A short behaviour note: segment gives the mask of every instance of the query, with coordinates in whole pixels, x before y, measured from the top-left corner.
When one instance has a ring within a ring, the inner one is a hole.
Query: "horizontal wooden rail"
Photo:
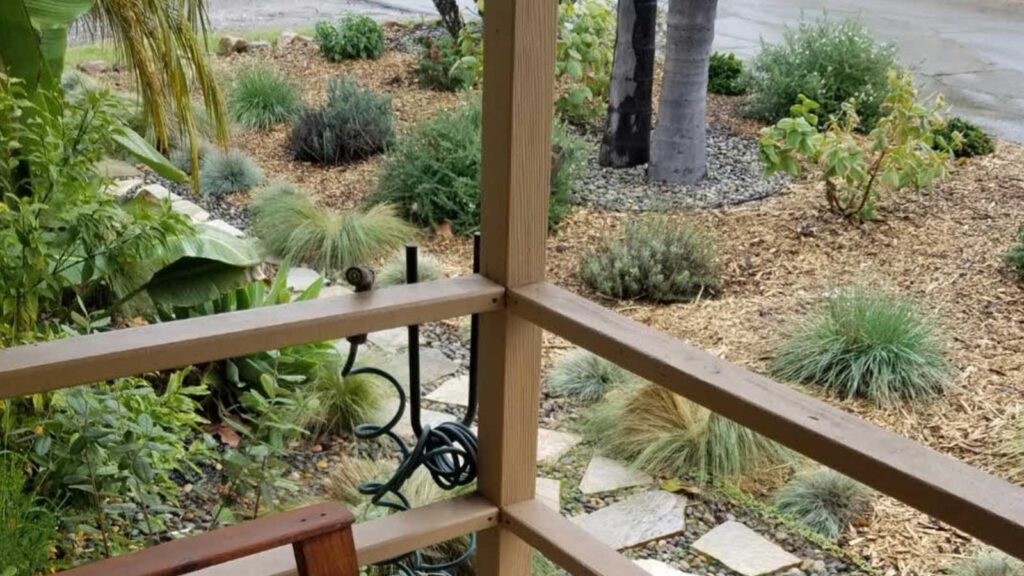
[[[510,311],[649,380],[667,388],[830,467],[840,471],[1011,554],[1024,559],[1024,490],[781,384],[720,359],[551,284],[537,283],[509,291],[508,304]]]
[[[479,275],[415,284],[185,320],[163,323],[0,350],[0,399],[40,392],[237,356],[304,343],[329,340],[396,327],[501,309],[504,304],[504,288]]]
[[[506,527],[524,541],[574,576],[650,576],[645,570],[592,536],[584,530],[537,500],[528,500],[504,508],[501,513],[500,524]]]
[[[367,522],[356,524],[353,528],[358,563],[362,566],[380,562],[421,548],[492,527],[498,524],[498,508],[479,495],[473,494]],[[294,576],[297,568],[290,547],[280,547],[197,572],[194,576]]]

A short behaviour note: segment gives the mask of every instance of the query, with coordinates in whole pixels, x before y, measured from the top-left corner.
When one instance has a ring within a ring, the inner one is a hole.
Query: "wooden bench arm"
[[[336,503],[322,503],[166,543],[126,555],[90,563],[61,573],[62,576],[177,576],[292,543],[300,576],[358,576],[358,570],[351,528],[355,518],[346,508]]]

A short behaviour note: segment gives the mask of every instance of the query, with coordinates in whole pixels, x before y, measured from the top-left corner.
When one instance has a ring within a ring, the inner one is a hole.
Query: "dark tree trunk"
[[[707,169],[706,134],[706,112],[708,72],[718,0],[671,0],[668,16],[667,46],[665,60],[665,69],[658,111],[658,123],[654,130],[648,177],[651,181],[691,184],[697,183],[705,177]]]
[[[463,26],[463,21],[460,9],[456,0],[433,0],[435,6],[441,18],[443,26],[456,41]]]
[[[649,160],[652,116],[652,97],[657,15],[657,0],[619,0],[616,39],[612,73],[609,92],[609,106],[604,136],[600,148],[599,161],[602,166],[621,168],[645,164]]]

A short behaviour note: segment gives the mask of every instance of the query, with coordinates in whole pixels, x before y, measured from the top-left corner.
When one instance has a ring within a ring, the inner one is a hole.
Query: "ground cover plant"
[[[743,62],[733,53],[726,53],[716,52],[711,55],[709,69],[708,93],[730,95],[741,95],[746,93]]]
[[[934,320],[925,314],[910,300],[885,291],[872,291],[862,288],[849,288],[831,297],[794,328],[784,343],[778,348],[774,362],[774,373],[780,379],[817,385],[842,398],[864,397],[877,403],[894,403],[904,400],[924,400],[943,393],[951,384],[953,369],[945,354],[945,343]]]
[[[867,487],[846,476],[827,468],[821,468],[816,470],[799,474],[792,479],[775,494],[773,502],[780,512],[794,518],[819,534],[831,540],[836,540],[854,520],[865,517],[871,510],[872,491]]]
[[[228,106],[232,119],[237,123],[248,128],[265,129],[289,120],[300,110],[302,102],[298,86],[286,78],[278,71],[266,66],[254,66],[241,71],[231,84],[228,100]]]
[[[315,29],[315,39],[323,55],[330,61],[337,62],[349,59],[378,59],[384,52],[384,32],[380,25],[370,17],[356,14],[351,14],[343,17],[335,24],[323,21],[317,23]]]
[[[7,451],[5,446],[0,451],[0,574],[15,576],[22,574],[46,574],[52,564],[49,553],[57,534],[57,521],[45,502],[40,500],[34,490],[29,489],[21,458]]]
[[[327,102],[322,108],[305,110],[298,115],[291,126],[288,144],[293,159],[323,164],[334,165],[363,159],[386,150],[394,139],[394,123],[390,99],[360,86],[354,79],[344,76],[333,79],[329,84]]]
[[[225,151],[216,150],[206,153],[200,168],[200,189],[204,195],[213,196],[222,196],[252,189],[261,184],[265,178],[263,172],[250,157],[240,150],[233,149]]]
[[[935,146],[941,150],[947,148],[951,149],[957,158],[966,158],[990,154],[995,151],[995,144],[991,137],[982,129],[973,123],[963,118],[953,117],[935,133]]]
[[[882,103],[888,93],[887,75],[890,70],[899,68],[895,46],[877,43],[863,23],[849,19],[838,21],[822,18],[813,22],[802,22],[797,29],[787,31],[779,44],[764,46],[750,64],[750,90],[753,95],[746,112],[753,117],[773,124],[788,116],[791,107],[801,95],[820,104],[819,128],[842,112],[844,104],[853,99],[864,130],[871,130],[882,114]]]
[[[634,376],[626,370],[603,358],[583,349],[577,349],[558,359],[546,377],[546,383],[549,391],[555,395],[573,397],[585,402],[595,402],[601,400],[610,390],[622,387],[634,382]]]
[[[586,417],[583,424],[584,434],[597,448],[610,457],[623,459],[638,468],[654,474],[691,478],[700,483],[737,477],[754,471],[762,466],[782,463],[788,459],[788,452],[778,444],[740,425],[656,385],[650,384],[611,391],[603,402],[596,405]]]
[[[586,254],[581,261],[578,275],[585,284],[600,295],[621,300],[641,299],[657,302],[673,302],[686,301],[702,295],[711,297],[717,293],[719,284],[719,268],[715,241],[707,232],[692,222],[674,220],[662,215],[651,215],[627,223],[622,237],[607,238],[602,245]]]

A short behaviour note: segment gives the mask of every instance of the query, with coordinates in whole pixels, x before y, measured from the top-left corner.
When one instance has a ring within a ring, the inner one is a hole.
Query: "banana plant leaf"
[[[174,165],[162,154],[158,151],[143,137],[127,126],[120,126],[112,135],[113,140],[119,144],[123,149],[139,161],[160,175],[176,183],[184,183],[188,181],[188,176]]]

